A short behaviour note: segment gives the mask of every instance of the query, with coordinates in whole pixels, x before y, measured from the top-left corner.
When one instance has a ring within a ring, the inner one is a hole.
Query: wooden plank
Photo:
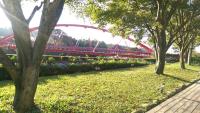
[[[190,86],[184,90],[175,95],[175,96],[180,97],[186,96],[184,94],[189,91],[194,89],[194,88],[198,87],[197,84],[194,84]]]
[[[188,99],[193,99],[191,98],[197,99],[196,96],[198,96],[198,92],[200,89],[200,85],[196,85],[198,86],[190,92],[191,94],[186,96],[186,97],[183,98]]]
[[[194,102],[190,105],[189,106],[184,112],[185,113],[192,113],[199,104],[198,102]]]
[[[183,97],[187,95],[189,91],[190,91],[196,88],[197,86],[198,85],[195,84],[191,85],[191,86],[187,88],[175,95],[175,96],[179,98],[179,97]]]
[[[165,112],[174,106],[183,99],[181,98],[177,98],[179,99],[176,99],[170,103],[163,107],[159,110],[155,113],[164,113]]]
[[[198,105],[192,113],[200,113],[200,104],[198,104]]]
[[[190,92],[192,93],[184,98],[186,100],[187,100],[189,101],[182,106],[176,111],[176,112],[180,113],[178,112],[183,113],[192,113],[192,111],[196,108],[199,103],[197,101],[196,103],[196,98],[197,100],[200,96],[198,95],[200,95],[199,91],[200,89],[200,85],[198,84],[197,86],[199,87],[195,88],[196,89],[192,92]]]
[[[200,101],[198,101],[200,98],[200,86],[194,91],[194,95],[193,96],[189,98],[184,98],[186,99],[190,99],[188,100],[193,101],[199,103]]]
[[[156,107],[147,112],[148,113],[159,113],[157,112],[161,113],[164,112],[168,110],[181,101],[181,97],[182,98],[188,97],[186,96],[192,97],[193,93],[191,92],[194,92],[196,89],[197,88],[199,87],[198,84],[194,84],[192,85],[181,92],[177,94],[171,98],[162,103]],[[180,107],[183,103],[184,105],[183,101],[182,104],[178,105],[177,104],[177,108],[179,106]],[[171,110],[174,111],[176,110],[176,108],[172,108],[175,110]]]
[[[177,109],[178,109],[182,106],[188,101],[184,99],[181,100],[181,101],[176,104],[171,108],[166,111],[165,113],[175,113],[173,112],[177,111]]]
[[[170,103],[176,99],[172,97],[173,98],[170,98],[165,101],[159,105],[147,112],[148,113],[157,113],[157,111],[158,111],[169,103]]]
[[[190,107],[190,105],[194,102],[190,101],[186,100],[188,101],[186,102],[178,109],[177,109],[176,113],[182,113]]]
[[[197,102],[200,102],[200,89],[198,91],[197,89],[198,97],[198,98],[193,99],[193,98],[191,99]],[[200,87],[200,85],[198,86]]]
[[[188,87],[188,89],[189,89],[186,93],[182,92],[180,93],[185,93],[181,95],[178,97],[182,98],[185,98],[190,96],[194,93],[192,92],[196,92],[195,91],[199,86],[196,84],[195,83],[193,87]]]

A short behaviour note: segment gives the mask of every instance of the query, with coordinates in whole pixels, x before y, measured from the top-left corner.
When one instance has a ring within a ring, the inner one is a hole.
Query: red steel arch
[[[54,47],[48,47],[46,48],[46,52],[62,52],[73,55],[86,55],[103,56],[113,56],[130,57],[134,57],[138,58],[149,57],[153,52],[153,50],[145,45],[141,43],[138,44],[138,45],[145,49],[146,52],[136,51],[122,50],[109,49],[101,48],[95,48],[96,52],[95,53],[94,48],[88,47],[58,47],[52,46]],[[104,29],[88,25],[72,24],[57,24],[56,27],[73,27],[88,28],[93,29],[100,30],[104,32],[110,32],[106,29]],[[10,39],[14,38],[14,35],[12,34],[5,37],[0,40],[0,47],[5,47],[8,43],[10,40]],[[29,29],[30,32],[38,30],[39,27],[34,27]],[[17,48],[13,45],[9,47],[13,49]],[[127,40],[134,41],[133,39],[129,38]]]

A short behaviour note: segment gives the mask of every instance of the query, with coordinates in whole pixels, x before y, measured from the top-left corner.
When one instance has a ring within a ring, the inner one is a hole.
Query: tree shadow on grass
[[[0,113],[11,113],[13,111],[5,110],[0,110]]]
[[[57,75],[47,76],[43,76],[39,78],[39,83],[37,84],[48,84],[49,81],[55,81],[60,80],[64,77],[71,77],[86,76],[94,76],[99,75],[97,74],[101,71],[91,71],[89,72],[79,72],[71,74],[66,74],[68,73],[61,75]]]
[[[39,106],[35,105],[26,113],[42,113],[42,112]]]
[[[124,68],[108,69],[96,71],[92,70],[94,71],[81,72],[71,73],[72,74],[68,73],[60,75],[59,75],[43,76],[39,77],[39,83],[37,84],[47,84],[48,82],[48,80],[58,80],[62,78],[60,77],[66,77],[64,76],[71,77],[86,76],[91,76],[102,75],[98,73],[105,72],[114,72],[118,71],[120,72],[127,71],[131,71],[133,69],[137,69],[141,68],[148,67],[148,65],[142,65],[144,66],[140,66],[132,67]],[[9,85],[13,85],[13,84],[12,80],[2,80],[4,81],[0,81],[0,87],[8,86]]]
[[[42,113],[41,109],[36,105],[34,105],[31,109],[26,112],[27,113]],[[13,109],[13,107],[9,108],[11,109],[5,110],[0,110],[0,113],[11,113],[15,112]],[[12,106],[12,105],[11,104],[11,106]]]
[[[199,72],[199,71],[187,68],[185,70],[189,71],[198,72]]]
[[[167,74],[163,74],[163,76],[169,77],[173,79],[177,80],[188,83],[193,83],[191,81],[183,79],[183,78],[176,77],[172,75]]]
[[[39,80],[38,84],[47,84],[48,82],[48,80],[55,81],[61,79],[60,76],[61,75],[56,75],[52,76],[44,76],[39,78]]]
[[[98,73],[107,72],[111,72],[109,73],[116,72],[121,72],[128,71],[132,71],[132,69],[137,69],[146,67],[149,65],[145,65],[143,66],[130,67],[124,68],[120,68],[108,69],[104,69],[95,71],[95,70],[84,72],[80,72],[64,75],[60,75],[63,76],[75,77],[82,76],[96,76],[97,74],[102,75]]]
[[[48,80],[55,81],[61,79],[63,77],[72,77],[87,76],[99,76],[103,75],[100,73],[105,72],[110,72],[110,73],[118,71],[119,72],[129,71],[133,71],[133,69],[137,69],[146,67],[149,65],[143,65],[145,66],[131,67],[125,68],[109,69],[94,71],[94,70],[92,71],[82,72],[70,73],[72,74],[68,73],[61,75],[60,75],[44,76],[40,77],[38,85],[39,84],[47,84],[48,82]]]
[[[11,80],[3,80],[5,81],[0,81],[0,88],[3,87],[10,85],[13,85],[13,81]],[[1,113],[1,112],[0,111],[0,113]]]

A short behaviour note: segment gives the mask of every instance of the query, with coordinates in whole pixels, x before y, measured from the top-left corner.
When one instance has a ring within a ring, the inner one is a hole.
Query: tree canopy
[[[165,62],[164,63],[165,57],[166,51],[167,51],[174,41],[174,37],[167,38],[167,33],[166,33],[173,16],[176,12],[177,10],[184,6],[188,6],[188,1],[186,0],[151,0],[153,1],[147,0],[108,0],[110,1],[104,0],[85,0],[82,4],[81,6],[83,10],[85,15],[92,19],[94,22],[99,24],[99,26],[104,26],[109,24],[111,25],[111,29],[110,29],[114,34],[118,34],[123,36],[127,36],[131,34],[133,34],[139,41],[143,36],[145,34],[150,34],[153,42],[154,42],[154,48],[156,52],[157,65],[156,66],[156,73],[159,74],[163,74]]]

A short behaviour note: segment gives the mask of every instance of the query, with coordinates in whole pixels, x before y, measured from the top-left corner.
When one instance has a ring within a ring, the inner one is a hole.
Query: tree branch
[[[59,18],[60,17],[64,6],[65,0],[55,0],[52,2],[49,1],[51,0],[45,0],[44,2],[42,15],[41,18],[40,26],[39,28],[38,35],[34,44],[33,53],[33,59],[32,61],[35,65],[40,64],[42,58],[42,54],[43,54],[46,47],[46,44],[48,40],[51,33],[56,25]]]
[[[13,63],[8,57],[2,49],[0,47],[0,60],[4,67],[9,73],[9,74],[14,81],[16,81],[18,76],[17,72],[17,68],[16,67]]]
[[[40,6],[35,6],[31,14],[27,20],[27,23],[31,23],[30,22],[34,16],[37,11],[40,10],[44,2],[41,2]]]
[[[167,18],[167,22],[165,23],[169,23],[170,20],[173,15],[177,9],[177,6],[176,5],[178,4],[179,0],[176,1],[176,2],[172,4],[172,7],[169,12]]]
[[[153,29],[146,23],[147,24],[145,24],[147,29],[151,34],[154,38],[155,36]]]
[[[4,5],[6,10],[4,11],[8,18],[11,22],[12,27],[15,38],[16,47],[17,47],[19,54],[22,54],[19,56],[22,56],[24,60],[23,61],[23,67],[26,67],[32,63],[31,61],[32,59],[32,48],[30,36],[29,27],[25,17],[22,10],[20,2],[17,0],[3,0]]]
[[[156,0],[157,8],[156,16],[156,20],[157,22],[160,18],[159,19],[160,13],[160,4],[159,0]]]
[[[4,11],[5,9],[2,3],[0,1],[0,9],[1,7]]]

